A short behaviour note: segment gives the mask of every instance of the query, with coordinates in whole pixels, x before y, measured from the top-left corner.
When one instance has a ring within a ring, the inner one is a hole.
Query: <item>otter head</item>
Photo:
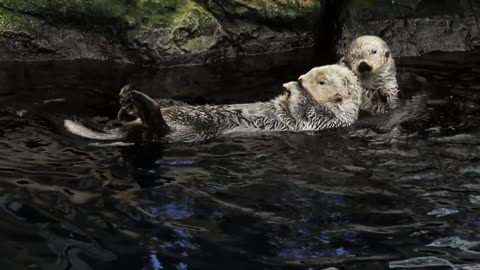
[[[367,76],[370,74],[375,74],[386,67],[392,59],[391,53],[387,43],[380,38],[375,36],[361,36],[353,41],[346,51],[343,59],[343,63],[350,67],[351,70],[360,76]]]
[[[314,68],[307,73],[299,77],[298,82],[301,87],[318,103],[333,105],[340,107],[346,104],[352,104],[357,105],[359,104],[362,91],[359,81],[352,71],[347,68],[340,65],[328,65]]]

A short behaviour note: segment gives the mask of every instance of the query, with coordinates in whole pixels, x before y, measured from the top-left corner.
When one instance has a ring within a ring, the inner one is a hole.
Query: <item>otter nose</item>
[[[372,67],[365,62],[361,62],[358,67],[358,69],[357,67],[358,72],[362,73],[364,72],[371,71],[372,69]]]

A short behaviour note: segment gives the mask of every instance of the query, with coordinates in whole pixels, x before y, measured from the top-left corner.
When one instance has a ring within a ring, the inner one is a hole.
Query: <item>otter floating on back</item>
[[[315,68],[299,78],[298,82],[284,83],[285,93],[269,101],[243,104],[221,105],[207,105],[197,106],[176,102],[170,102],[163,100],[155,100],[140,92],[134,90],[129,86],[124,87],[120,94],[122,107],[119,112],[119,117],[125,124],[120,128],[100,132],[92,130],[79,123],[66,119],[64,124],[67,130],[80,136],[98,140],[121,140],[131,138],[132,134],[140,132],[142,137],[151,140],[170,142],[190,142],[201,141],[232,133],[245,132],[288,131],[315,131],[330,128],[349,126],[357,120],[361,101],[362,89],[357,77],[348,68],[338,65],[330,65]],[[128,116],[133,116],[137,120],[126,122]]]
[[[398,106],[398,96],[399,88],[397,83],[395,63],[390,51],[389,47],[385,41],[376,36],[367,36],[359,37],[353,41],[347,49],[340,63],[351,69],[359,78],[364,89],[364,93],[362,97],[362,103],[360,107],[360,111],[366,111],[374,114],[388,111]]]

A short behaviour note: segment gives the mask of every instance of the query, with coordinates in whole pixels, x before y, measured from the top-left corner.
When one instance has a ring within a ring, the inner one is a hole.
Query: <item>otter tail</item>
[[[127,136],[127,131],[123,128],[114,128],[106,130],[95,130],[92,128],[88,127],[81,123],[77,121],[69,120],[64,120],[64,127],[70,132],[76,135],[86,138],[97,140],[107,140],[112,141],[125,139]]]

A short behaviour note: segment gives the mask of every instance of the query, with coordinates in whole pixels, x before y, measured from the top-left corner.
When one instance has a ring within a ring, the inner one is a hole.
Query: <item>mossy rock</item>
[[[128,10],[128,5],[127,0],[0,0],[0,6],[9,10],[23,14],[28,14],[43,17],[53,16],[54,17],[70,17],[79,18],[85,16],[99,18],[117,18],[126,14]]]
[[[35,17],[29,15],[25,15],[12,12],[8,10],[0,8],[0,33],[11,32],[28,32],[32,30],[37,26],[43,22]]]
[[[286,23],[305,18],[313,14],[317,14],[322,8],[322,0],[239,0],[200,0],[206,7],[214,13],[220,16],[224,16],[228,18],[230,16],[251,19],[259,21],[269,21],[277,23]]]
[[[218,22],[211,14],[195,1],[191,0],[170,0],[165,2],[157,0],[142,0],[137,2],[135,8],[131,9],[128,15],[131,19],[130,22],[143,29],[149,29],[153,30],[157,28],[180,28],[196,30],[203,28],[207,29],[218,26]]]
[[[266,53],[295,48],[313,46],[314,22],[320,19],[316,16],[322,8],[322,0],[0,0],[0,33],[8,33],[8,38],[3,38],[9,46],[2,59],[8,58],[9,53],[15,56],[15,44],[22,36],[22,57],[29,58],[28,53],[32,53],[31,59],[37,59],[35,55],[41,47],[42,57],[51,53],[51,58],[74,57],[128,59],[134,62],[164,65],[179,64],[201,63],[245,53]],[[113,48],[115,55],[107,53]],[[96,48],[90,54],[88,48]],[[104,52],[108,55],[96,55]],[[69,41],[63,42],[66,37]]]

